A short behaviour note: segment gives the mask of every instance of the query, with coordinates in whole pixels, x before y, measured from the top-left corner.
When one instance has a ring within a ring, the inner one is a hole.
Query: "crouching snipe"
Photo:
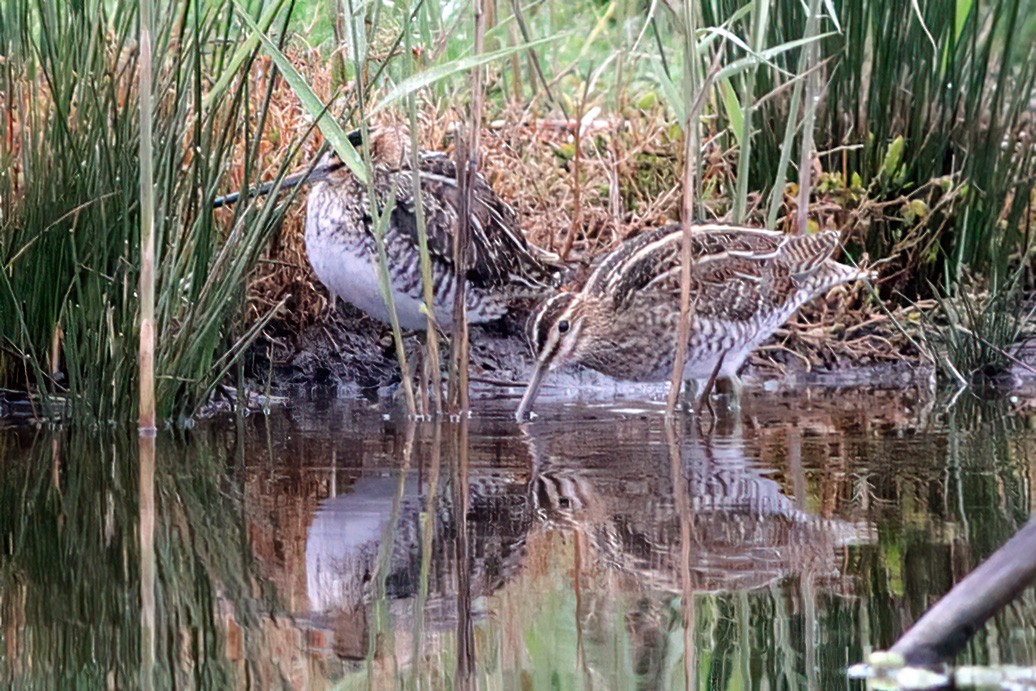
[[[329,291],[383,322],[390,323],[389,311],[379,286],[372,204],[380,211],[392,210],[384,237],[389,282],[399,323],[403,329],[422,330],[426,328],[419,249],[418,202],[408,133],[404,129],[378,128],[372,131],[370,146],[374,166],[371,190],[340,164],[313,186],[308,198],[305,231],[306,251],[315,273]],[[559,282],[559,268],[546,262],[543,255],[524,240],[514,211],[497,197],[481,174],[473,182],[470,216],[471,237],[463,273],[467,282],[466,305],[469,323],[489,322],[504,315],[514,300],[538,298]],[[434,296],[434,316],[439,326],[450,326],[456,275],[453,257],[453,238],[457,229],[461,203],[455,164],[443,153],[422,151],[418,153],[416,177],[420,186],[420,207],[426,227]],[[349,134],[353,145],[361,144],[359,131]]]
[[[603,257],[581,291],[558,293],[544,302],[530,320],[529,335],[536,357],[535,369],[515,416],[521,420],[531,408],[545,375],[559,365],[577,363],[618,379],[646,382],[668,381],[671,376],[676,352],[680,302],[682,227],[676,223],[634,237]],[[718,225],[698,225],[692,231],[693,262],[690,275],[691,319],[683,377],[698,382],[698,392],[713,374],[737,382],[737,373],[747,357],[801,306],[835,286],[867,277],[869,273],[835,261],[832,257],[839,246],[839,233],[831,231],[797,237],[767,230]]]

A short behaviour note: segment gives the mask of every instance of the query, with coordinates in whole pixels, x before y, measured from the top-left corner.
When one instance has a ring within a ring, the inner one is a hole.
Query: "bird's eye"
[[[566,333],[569,329],[570,325],[568,320],[562,320],[558,322],[557,329],[560,334]]]

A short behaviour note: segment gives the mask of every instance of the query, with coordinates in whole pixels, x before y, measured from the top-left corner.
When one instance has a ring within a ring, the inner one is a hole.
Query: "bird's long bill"
[[[544,359],[539,359],[536,363],[533,373],[517,409],[515,416],[516,420],[520,422],[526,418],[535,400],[543,380],[550,369],[550,364],[548,360]]]
[[[246,198],[252,198],[266,195],[272,192],[275,187],[279,187],[280,191],[287,191],[302,184],[318,182],[328,179],[332,173],[344,166],[339,160],[324,164],[320,164],[308,171],[302,171],[285,176],[279,181],[267,181],[246,192]],[[213,208],[218,208],[234,204],[240,200],[240,193],[235,192],[216,197],[212,204]]]
[[[346,136],[351,145],[355,147],[359,147],[363,143],[362,130],[363,129],[357,128],[346,133]]]
[[[280,180],[279,186],[282,191],[287,191],[301,184],[317,182],[325,180],[335,171],[344,165],[340,160],[318,165],[309,170],[288,175]],[[267,181],[246,193],[248,198],[267,195],[277,186],[277,181]],[[213,208],[218,208],[239,202],[241,195],[237,192],[219,196],[214,199],[212,204]],[[345,134],[348,140],[353,147],[359,147],[363,143],[362,129],[354,129]]]

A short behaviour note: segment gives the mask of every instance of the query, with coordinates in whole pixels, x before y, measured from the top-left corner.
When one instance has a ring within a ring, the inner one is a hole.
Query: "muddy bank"
[[[340,301],[335,310],[296,334],[274,331],[255,345],[248,361],[255,387],[292,400],[316,395],[379,400],[392,396],[401,379],[389,328]],[[876,322],[852,327],[830,318],[822,304],[811,312],[822,321],[813,323],[808,312],[787,325],[752,357],[742,372],[746,385],[773,389],[811,385],[900,387],[934,380],[934,370],[914,347],[895,339],[889,324]],[[473,395],[484,398],[519,396],[527,381],[533,361],[524,333],[523,317],[471,328],[471,358],[470,373]],[[637,384],[617,381],[582,367],[568,367],[553,374],[543,390],[545,396],[591,399],[663,396],[668,384]],[[408,357],[416,354],[422,349],[418,334],[406,335]]]
[[[296,335],[274,332],[271,337],[261,339],[252,349],[249,365],[254,381],[261,386],[269,385],[274,393],[292,398],[315,393],[375,399],[391,395],[401,378],[390,329],[340,300],[334,310]],[[522,318],[470,326],[471,359],[470,374],[473,385],[481,390],[506,389],[524,385],[532,364],[531,355],[523,332]],[[408,358],[413,359],[423,348],[423,336],[415,333],[404,333]]]

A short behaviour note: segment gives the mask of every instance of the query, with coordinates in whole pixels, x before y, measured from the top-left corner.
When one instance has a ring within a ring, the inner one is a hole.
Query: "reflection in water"
[[[704,438],[695,431],[680,430],[673,444],[623,444],[612,420],[589,421],[583,430],[608,452],[586,464],[586,440],[573,440],[571,435],[557,430],[534,443],[538,505],[546,529],[572,529],[585,534],[596,558],[643,586],[656,590],[681,591],[678,546],[688,541],[680,536],[680,520],[690,523],[691,585],[696,592],[762,588],[792,573],[838,574],[835,548],[873,541],[873,528],[864,521],[859,525],[837,518],[826,518],[797,508],[764,464],[746,457],[741,431],[718,432]]]
[[[543,405],[542,417],[517,429],[510,420],[510,405],[487,406],[470,423],[408,424],[344,401],[206,426],[184,438],[161,435],[150,482],[133,436],[5,431],[0,436],[0,638],[0,684],[17,686],[134,688],[150,679],[156,687],[544,687],[845,688],[844,668],[889,643],[936,598],[1030,515],[1033,436],[1009,415],[931,417],[907,392],[832,396],[816,393],[749,398],[740,418],[722,417],[711,431],[684,419],[669,427],[657,412]],[[1034,664],[1036,650],[1028,622],[1036,613],[1031,595],[996,619],[969,647],[964,662]]]
[[[138,438],[138,519],[139,542],[141,654],[139,684],[142,689],[153,689],[155,657],[155,640],[156,612],[155,608],[156,562],[154,538],[155,522],[155,476],[156,436],[148,432],[141,432]]]
[[[363,599],[365,588],[377,566],[378,547],[384,539],[391,540],[394,548],[390,549],[388,596],[393,597],[409,594],[417,587],[416,580],[418,554],[416,550],[395,549],[396,542],[405,546],[409,539],[415,546],[419,506],[417,478],[415,474],[404,479],[402,490],[407,515],[392,526],[394,501],[401,482],[391,477],[367,477],[356,480],[349,493],[332,497],[324,501],[316,512],[308,531],[305,551],[307,584],[310,612],[319,613],[354,607]]]

